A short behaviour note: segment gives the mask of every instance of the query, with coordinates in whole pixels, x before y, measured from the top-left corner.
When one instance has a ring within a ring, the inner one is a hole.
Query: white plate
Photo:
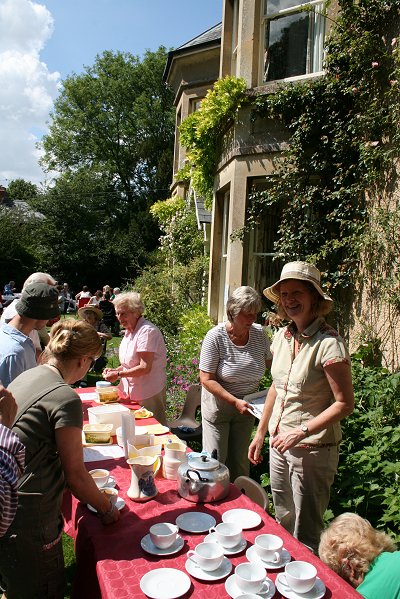
[[[153,555],[171,555],[176,553],[182,549],[184,542],[182,538],[178,535],[176,540],[174,542],[170,547],[165,549],[161,549],[155,546],[151,540],[150,535],[151,534],[147,534],[146,536],[141,539],[141,546],[144,551]]]
[[[191,559],[187,559],[185,566],[187,572],[197,579],[205,581],[214,581],[219,580],[226,577],[231,572],[232,568],[232,564],[225,556],[220,567],[215,570],[211,571],[206,571],[201,568],[197,565]]]
[[[247,509],[233,509],[229,510],[222,515],[222,521],[229,523],[239,523],[243,530],[248,529],[254,528],[259,525],[262,521],[261,516],[255,512]]]
[[[218,542],[216,538],[215,533],[210,533],[205,537],[204,542],[209,543],[207,542],[211,542],[219,544],[222,548],[225,555],[233,555],[237,554],[241,552],[246,548],[247,544],[247,543],[246,539],[242,538],[242,540],[235,546],[231,548],[227,548]]]
[[[158,423],[158,424],[149,425],[146,427],[142,427],[148,429],[146,430],[149,434],[160,435],[170,432],[170,429],[166,426],[162,425]]]
[[[148,434],[148,430],[146,426],[135,426],[135,436],[138,435]]]
[[[158,568],[147,573],[140,579],[140,587],[143,593],[152,599],[174,599],[180,597],[190,589],[191,581],[187,574],[179,570],[171,568]]]
[[[276,584],[277,588],[281,595],[287,599],[321,599],[325,596],[326,589],[325,585],[321,579],[317,576],[316,582],[314,586],[309,592],[305,593],[297,593],[291,589],[286,583],[285,574],[283,573],[278,573],[276,580]]]
[[[118,510],[122,510],[122,509],[125,505],[125,500],[120,497],[119,496],[116,502],[116,506]],[[96,513],[97,513],[97,511],[94,507],[89,504],[87,504],[88,509],[93,512]]]
[[[240,590],[237,585],[235,579],[235,575],[231,575],[225,582],[225,589],[229,596],[233,599],[239,597],[244,594],[244,591]],[[275,586],[273,582],[267,577],[266,580],[263,584],[263,586],[260,591],[257,592],[256,595],[264,599],[269,599],[273,597],[275,593]]]
[[[217,523],[214,517],[206,513],[200,512],[186,512],[177,517],[176,524],[181,530],[192,533],[203,533],[207,531]]]
[[[275,563],[273,562],[268,562],[262,559],[258,554],[254,545],[246,551],[246,556],[248,560],[253,563],[259,563],[265,567],[265,568],[270,570],[279,569],[283,567],[291,561],[291,557],[288,551],[284,547],[282,550],[281,557],[280,561]]]

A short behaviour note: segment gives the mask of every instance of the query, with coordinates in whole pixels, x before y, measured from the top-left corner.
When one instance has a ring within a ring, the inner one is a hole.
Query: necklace
[[[63,380],[64,380],[64,376],[62,372],[56,365],[52,364],[45,364],[49,367],[51,367],[55,369],[60,375]]]

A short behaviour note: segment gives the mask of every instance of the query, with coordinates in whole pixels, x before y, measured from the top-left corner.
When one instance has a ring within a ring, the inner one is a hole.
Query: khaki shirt
[[[328,325],[323,318],[318,318],[299,336],[300,350],[295,358],[294,353],[294,336],[297,331],[294,323],[279,330],[274,337],[271,348],[273,355],[271,371],[277,395],[269,423],[269,432],[272,437],[279,432],[286,432],[307,423],[334,403],[334,396],[324,372],[324,367],[337,362],[344,362],[350,365],[350,357],[346,346],[343,340],[335,330]],[[341,441],[341,430],[340,423],[338,422],[319,432],[309,436],[297,446],[308,445],[337,444]]]

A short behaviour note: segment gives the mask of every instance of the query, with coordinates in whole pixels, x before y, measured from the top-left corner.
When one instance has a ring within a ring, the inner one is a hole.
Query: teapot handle
[[[208,482],[208,479],[206,478],[201,477],[200,473],[197,470],[193,469],[188,469],[186,472],[186,482],[188,483],[194,480],[189,476],[189,473],[193,473],[197,475],[200,482]]]

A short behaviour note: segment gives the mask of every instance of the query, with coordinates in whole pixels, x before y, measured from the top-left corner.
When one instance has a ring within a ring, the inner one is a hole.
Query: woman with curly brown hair
[[[16,401],[18,409],[12,429],[26,448],[25,470],[18,484],[18,505],[15,519],[5,535],[0,540],[0,584],[5,590],[8,599],[25,599],[64,598],[64,565],[61,539],[63,527],[61,504],[65,485],[82,502],[91,504],[96,509],[103,524],[109,524],[119,519],[119,512],[106,496],[100,492],[83,463],[82,436],[83,417],[81,399],[70,386],[85,375],[102,350],[101,341],[95,329],[85,322],[67,319],[53,325],[41,365],[23,373],[15,379],[9,387]]]
[[[353,586],[365,599],[375,599],[379,597],[386,599],[400,599],[400,554],[391,538],[386,534],[373,528],[368,521],[353,513],[344,513],[337,517],[322,534],[319,549],[319,556],[328,566]]]

